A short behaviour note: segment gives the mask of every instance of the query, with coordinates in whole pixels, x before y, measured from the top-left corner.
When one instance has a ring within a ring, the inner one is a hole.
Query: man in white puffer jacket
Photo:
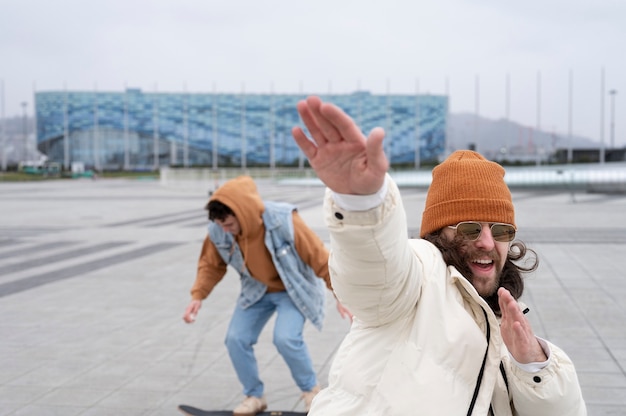
[[[516,230],[511,194],[504,180],[504,169],[475,152],[458,150],[433,170],[433,179],[428,192],[419,239],[408,239],[405,213],[398,188],[387,174],[388,161],[383,151],[384,130],[376,128],[365,138],[353,120],[339,108],[316,97],[310,97],[298,104],[298,111],[311,136],[310,140],[299,126],[291,132],[318,175],[328,188],[325,200],[325,218],[331,234],[330,274],[336,296],[354,315],[354,323],[334,359],[329,378],[329,386],[316,396],[309,415],[383,416],[430,415],[476,415],[571,416],[586,415],[586,409],[573,363],[557,346],[535,336],[518,300],[524,290],[521,273],[536,269],[538,260],[525,267],[515,263],[535,254],[519,241],[513,242]]]

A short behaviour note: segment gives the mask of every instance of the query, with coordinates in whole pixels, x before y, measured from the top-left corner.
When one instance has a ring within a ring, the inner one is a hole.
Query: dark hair
[[[226,219],[230,215],[234,216],[234,212],[226,205],[216,200],[210,200],[205,207],[208,212],[208,218],[212,221],[216,219],[222,221]]]
[[[520,298],[524,290],[524,282],[522,278],[522,273],[528,273],[537,269],[539,262],[538,256],[534,250],[527,248],[523,242],[519,241],[514,241],[510,246],[501,274],[499,285],[507,289],[516,300]],[[462,255],[459,249],[464,242],[461,238],[457,238],[450,240],[442,237],[441,229],[425,236],[424,239],[432,243],[442,252],[443,258],[446,264],[454,266],[463,276],[470,276],[471,272]],[[484,299],[496,315],[500,316],[500,311],[497,292],[485,298]],[[517,263],[523,261],[523,265]]]

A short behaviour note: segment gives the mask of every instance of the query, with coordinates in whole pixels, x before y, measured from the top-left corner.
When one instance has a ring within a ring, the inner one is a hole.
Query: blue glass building
[[[37,147],[53,162],[57,162],[67,168],[73,162],[80,162],[97,170],[144,169],[156,169],[161,166],[208,166],[212,167],[301,166],[303,157],[291,135],[291,127],[301,123],[295,104],[306,96],[299,94],[149,93],[136,89],[128,89],[123,92],[91,92],[57,91],[39,92],[35,94],[37,126]],[[386,130],[385,150],[392,164],[412,164],[418,161],[437,160],[445,150],[448,97],[428,95],[375,95],[364,91],[350,94],[335,94],[322,97],[337,104],[355,119],[365,134],[378,125]],[[419,142],[419,153],[416,158],[415,148]]]

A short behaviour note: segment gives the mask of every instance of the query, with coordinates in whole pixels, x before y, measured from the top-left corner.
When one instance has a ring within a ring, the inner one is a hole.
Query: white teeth
[[[483,264],[491,264],[492,262],[492,260],[482,260],[478,259],[480,260],[473,260],[474,263]]]

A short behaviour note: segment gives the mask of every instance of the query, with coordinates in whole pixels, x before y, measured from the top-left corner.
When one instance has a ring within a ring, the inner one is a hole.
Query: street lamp
[[[611,97],[611,124],[610,128],[611,128],[610,132],[611,142],[611,148],[614,148],[615,125],[615,95],[617,94],[617,90],[613,89],[609,91],[609,93]]]
[[[23,134],[24,138],[23,151],[23,161],[26,161],[28,157],[27,152],[28,152],[28,148],[27,115],[27,102],[23,102],[21,103],[23,110]]]

